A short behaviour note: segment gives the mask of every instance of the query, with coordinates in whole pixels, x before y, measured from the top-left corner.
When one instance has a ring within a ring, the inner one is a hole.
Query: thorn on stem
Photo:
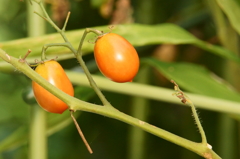
[[[113,25],[111,25],[108,27],[110,31],[109,32],[110,34],[115,26]]]
[[[73,121],[77,129],[79,134],[82,139],[90,154],[94,153],[93,152],[85,137],[84,136],[83,132],[81,131],[80,127],[75,118],[73,114],[74,111],[72,110],[70,110],[70,113]]]
[[[212,146],[209,144],[207,144],[207,147],[210,149],[212,149]]]
[[[10,56],[6,53],[5,54],[9,61],[11,60]]]
[[[57,62],[58,57],[57,55],[53,60],[56,60]]]
[[[89,38],[88,43],[93,44],[95,44],[98,38],[99,37],[95,37],[95,39],[90,39]]]
[[[27,56],[31,53],[31,50],[29,48],[26,54],[25,54],[23,58],[19,59],[19,62],[23,63],[27,61],[26,60]]]
[[[173,80],[169,81],[174,84],[174,90],[177,92],[173,94],[175,95],[180,99],[183,104],[185,104],[189,101],[188,100],[185,96],[184,94],[180,89],[177,83]]]

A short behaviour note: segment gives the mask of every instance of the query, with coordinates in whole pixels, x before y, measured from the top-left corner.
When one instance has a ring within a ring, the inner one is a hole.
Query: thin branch
[[[45,44],[42,48],[41,56],[41,60],[44,61],[46,59],[46,55],[45,54],[46,50],[50,47],[66,47],[70,49],[71,51],[75,51],[76,50],[72,50],[72,48],[70,44],[68,43],[51,43],[49,44]]]
[[[82,53],[81,48],[82,50],[83,43],[85,39],[87,34],[92,32],[93,33],[98,34],[96,35],[101,35],[104,33],[102,32],[101,31],[89,28],[86,28],[80,41],[79,46],[77,52],[77,54],[80,54],[78,55],[82,57]]]
[[[64,25],[62,29],[63,33],[65,30],[67,25],[70,15],[71,12],[69,11],[66,18]]]
[[[43,16],[39,13],[35,11],[33,12],[38,15],[40,17],[48,22],[49,22],[47,18]]]
[[[185,104],[188,104],[191,108],[193,115],[195,121],[199,130],[201,136],[202,142],[205,145],[207,145],[207,141],[205,133],[200,121],[195,107],[191,100],[182,92],[177,84],[174,80],[171,80],[171,81],[174,85],[174,89],[176,92],[177,93],[173,93],[180,99],[181,99],[181,102]]]
[[[87,30],[86,28],[81,39],[79,45],[77,52],[75,53],[76,57],[83,69],[88,79],[90,84],[102,102],[104,106],[107,106],[112,107],[110,103],[107,100],[101,91],[98,87],[96,83],[93,79],[86,65],[85,64],[85,63],[82,58],[82,53],[81,48],[82,50],[83,43],[85,39],[87,34],[91,32],[92,32],[98,35],[102,34],[103,33],[99,31],[94,29],[87,28]]]
[[[83,132],[82,132],[80,127],[75,118],[73,114],[74,111],[72,110],[70,110],[70,113],[73,121],[77,129],[79,134],[82,139],[90,154],[94,153],[93,152],[84,135]]]

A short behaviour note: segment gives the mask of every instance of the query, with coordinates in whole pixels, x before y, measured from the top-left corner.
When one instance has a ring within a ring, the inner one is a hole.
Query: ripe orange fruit
[[[64,71],[62,67],[58,62],[54,60],[50,60],[40,64],[36,67],[35,71],[39,74],[50,83],[64,92],[72,96],[74,96],[74,90],[72,84]],[[44,109],[49,112],[62,114],[69,107],[65,103],[56,97],[41,86],[40,85],[33,81],[32,84],[33,91],[36,99],[40,106]]]
[[[131,82],[137,73],[139,68],[139,58],[137,53],[134,47],[125,39],[121,36],[117,34],[113,33],[107,33],[98,37],[95,44],[94,49],[94,54],[97,65],[101,72],[107,77],[113,81],[122,83],[123,82]]]

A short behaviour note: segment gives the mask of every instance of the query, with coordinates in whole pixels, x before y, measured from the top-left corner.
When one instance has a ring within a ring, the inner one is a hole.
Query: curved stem
[[[204,144],[200,143],[196,143],[186,139],[178,136],[160,128],[158,128],[145,122],[125,114],[119,111],[113,107],[106,107],[82,101],[67,94],[55,87],[38,74],[28,66],[28,64],[21,62],[20,61],[20,60],[8,55],[1,48],[0,50],[0,57],[4,60],[12,65],[17,69],[22,72],[31,79],[43,87],[48,91],[64,102],[68,105],[69,105],[70,109],[76,111],[76,110],[80,110],[94,113],[102,115],[108,117],[113,118],[138,127],[150,133],[181,146],[190,150],[206,158],[210,159],[220,159],[220,158],[211,148]]]
[[[77,52],[77,54],[80,54],[78,55],[82,57],[82,51],[81,50],[83,45],[84,39],[85,39],[87,34],[92,32],[98,35],[99,36],[103,34],[101,31],[89,28],[86,28],[84,32],[80,42],[79,45]]]
[[[77,52],[75,53],[76,57],[83,69],[88,79],[91,86],[94,90],[102,102],[104,106],[110,106],[111,108],[111,104],[110,104],[102,93],[93,79],[88,69],[85,64],[84,60],[82,58],[82,53],[81,48],[82,50],[83,43],[85,39],[87,34],[91,32],[96,33],[94,34],[100,35],[103,33],[99,31],[94,29],[88,28],[86,28],[84,32],[80,42],[79,45]]]
[[[74,49],[72,49],[71,45],[68,43],[52,43],[48,44],[45,44],[42,49],[41,55],[41,59],[43,62],[46,58],[46,55],[45,54],[46,50],[50,47],[57,47],[55,46],[60,47],[66,47],[70,49],[72,51],[74,51]]]

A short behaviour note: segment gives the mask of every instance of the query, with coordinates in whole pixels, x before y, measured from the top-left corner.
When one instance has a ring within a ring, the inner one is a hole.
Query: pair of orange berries
[[[94,54],[97,65],[101,72],[107,77],[113,81],[121,83],[126,82],[131,82],[137,73],[139,68],[139,58],[137,53],[133,46],[124,38],[114,33],[107,33],[99,36],[95,44],[94,50]],[[45,79],[53,85],[71,96],[74,96],[74,90],[72,85],[64,70],[59,63],[54,60],[50,60],[40,64],[36,67],[35,71],[39,74]],[[44,109],[49,112],[62,114],[68,107],[66,104],[46,90],[35,82],[32,82],[32,85],[35,97],[40,106]]]

